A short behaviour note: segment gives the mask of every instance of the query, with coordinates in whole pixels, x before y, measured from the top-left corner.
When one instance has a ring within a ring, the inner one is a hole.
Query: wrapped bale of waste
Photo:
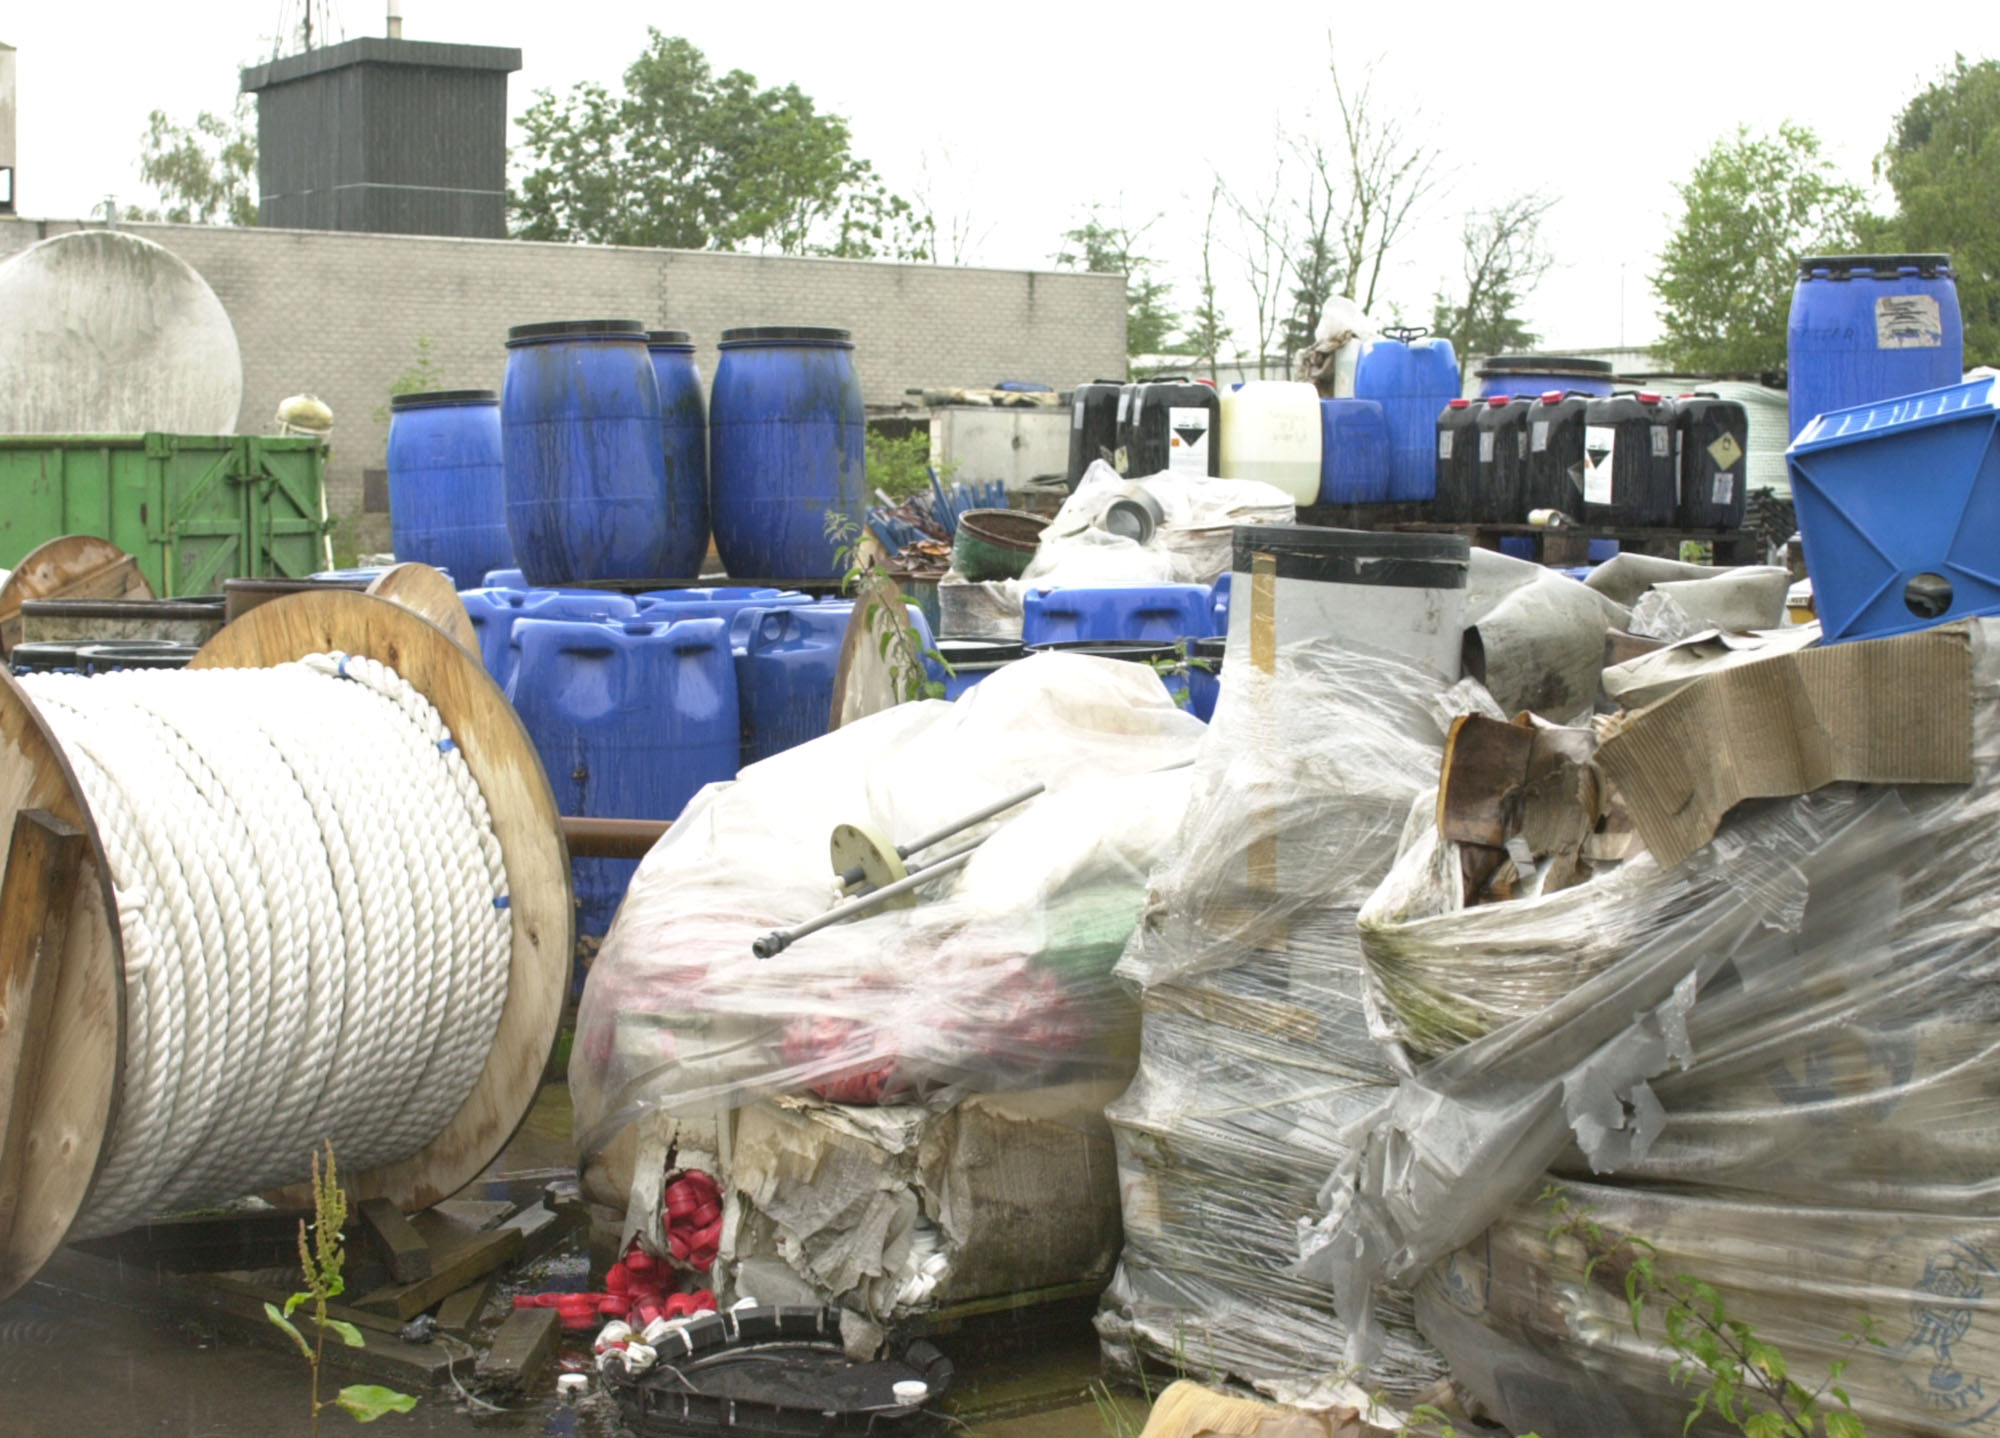
[[[1071,1228],[1116,1206],[1101,1105],[1131,1074],[1137,1042],[1137,1006],[1111,975],[1143,902],[1145,878],[1176,831],[1191,779],[1185,766],[1206,727],[1175,707],[1149,670],[1113,661],[1049,654],[1008,666],[956,703],[904,704],[746,769],[735,782],[704,790],[643,862],[589,978],[580,1009],[570,1075],[587,1188],[597,1200],[627,1207],[629,1228],[652,1244],[660,1176],[668,1163],[716,1172],[729,1210],[773,1219],[764,1248],[745,1238],[744,1255],[775,1252],[831,1299],[877,1315],[901,1254],[881,1259],[881,1235],[852,1235],[880,1270],[842,1274],[784,1249],[783,1223],[753,1195],[779,1180],[754,1167],[738,1173],[746,1127],[769,1136],[783,1100],[813,1100],[818,1114],[874,1107],[920,1126],[909,1152],[956,1154],[906,1190],[936,1234],[956,1286],[1007,1282],[998,1257],[977,1247],[978,1222],[946,1217],[1006,1208],[1011,1192],[952,1193],[1003,1182],[1006,1158],[984,1150],[1009,1138],[1066,1155],[1065,1192],[1038,1210],[1039,1241],[1010,1224],[1023,1274],[1041,1287],[1036,1250],[1073,1256],[1083,1280],[1104,1273],[1103,1225],[1078,1249]],[[839,897],[827,841],[836,824],[861,824],[896,840],[928,833],[1038,781],[1047,792],[945,843],[944,850],[985,836],[962,870],[942,876],[914,906],[875,912],[803,937],[769,960],[752,955],[756,938],[819,915]],[[1054,1091],[1068,1095],[1014,1130],[963,1097]],[[903,1131],[885,1119],[847,1127],[872,1142]]]
[[[1127,1244],[1097,1320],[1108,1364],[1126,1371],[1145,1361],[1248,1383],[1283,1402],[1323,1408],[1378,1392],[1406,1398],[1434,1386],[1442,1366],[1410,1322],[1407,1296],[1384,1295],[1385,1311],[1403,1313],[1382,1356],[1365,1375],[1344,1367],[1345,1327],[1323,1290],[1294,1276],[1298,1223],[1313,1212],[1317,1177],[1347,1153],[1340,1135],[1388,1093],[1396,1074],[1368,1034],[1355,910],[1390,862],[1414,792],[1432,781],[1450,714],[1479,697],[1472,685],[1456,691],[1398,660],[1329,641],[1310,641],[1278,650],[1273,674],[1235,667],[1196,766],[1193,792],[1173,855],[1153,874],[1144,915],[1117,972],[1143,991],[1140,1069],[1130,1090],[1109,1110],[1118,1147]]]
[[[1681,858],[1677,818],[1706,804],[1704,779],[1642,823],[1676,848],[1605,870],[1556,895],[1453,909],[1446,895],[1426,914],[1403,864],[1370,902],[1363,924],[1379,1015],[1414,1048],[1439,1055],[1402,1080],[1391,1100],[1348,1135],[1355,1151],[1330,1182],[1305,1265],[1339,1294],[1364,1295],[1385,1281],[1416,1282],[1419,1323],[1473,1394],[1514,1430],[1678,1434],[1694,1395],[1674,1382],[1657,1304],[1635,1333],[1619,1262],[1595,1266],[1536,1198],[1551,1179],[1613,1240],[1628,1234],[1655,1246],[1657,1271],[1697,1277],[1811,1389],[1841,1362],[1841,1385],[1870,1434],[2000,1433],[2000,1005],[2000,912],[1993,904],[2000,826],[2000,624],[1974,625],[1768,661],[1720,678],[1780,711],[1686,759],[1740,777],[1777,736],[1800,736],[1812,770],[1901,772],[1904,784],[1833,782],[1804,795],[1737,803],[1712,839]],[[1637,794],[1665,706],[1633,721],[1613,771]],[[1876,680],[1831,714],[1812,691],[1836,665]],[[1703,703],[1702,681],[1671,701]],[[1412,834],[1407,861],[1437,835]]]

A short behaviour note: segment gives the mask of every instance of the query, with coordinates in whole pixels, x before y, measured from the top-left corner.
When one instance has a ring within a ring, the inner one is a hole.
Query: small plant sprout
[[[282,1310],[267,1301],[263,1307],[270,1322],[290,1337],[311,1369],[310,1410],[311,1432],[317,1436],[321,1411],[334,1406],[343,1409],[360,1422],[371,1422],[389,1412],[410,1412],[416,1405],[416,1398],[379,1385],[351,1385],[341,1389],[330,1404],[320,1401],[320,1380],[327,1332],[335,1333],[347,1347],[364,1348],[365,1338],[354,1324],[327,1316],[328,1304],[344,1292],[342,1230],[347,1214],[346,1198],[339,1185],[331,1142],[326,1143],[324,1171],[316,1153],[311,1163],[314,1216],[311,1234],[302,1219],[298,1230],[298,1248],[305,1288],[290,1295]],[[310,1343],[292,1320],[293,1313],[310,1301],[316,1334]]]

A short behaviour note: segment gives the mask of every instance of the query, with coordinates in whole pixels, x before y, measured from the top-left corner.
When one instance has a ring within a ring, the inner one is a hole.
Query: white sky
[[[1061,232],[1096,198],[1137,220],[1164,213],[1148,241],[1190,304],[1194,252],[1212,172],[1251,186],[1271,163],[1273,126],[1333,117],[1324,75],[1331,30],[1345,67],[1380,58],[1376,92],[1410,109],[1442,150],[1449,181],[1383,284],[1412,320],[1427,318],[1434,289],[1456,270],[1460,214],[1534,187],[1560,197],[1547,231],[1559,264],[1525,309],[1551,348],[1645,343],[1657,330],[1646,279],[1676,203],[1670,187],[1720,134],[1796,119],[1818,130],[1834,160],[1862,183],[1899,105],[1961,51],[1974,58],[2000,53],[2000,8],[1946,0],[1899,15],[1799,4],[1570,9],[1386,3],[910,5],[756,3],[648,4],[614,0],[404,0],[406,38],[519,46],[525,67],[511,79],[510,112],[518,115],[536,88],[615,78],[644,45],[647,24],[691,38],[718,69],[747,68],[765,85],[792,82],[852,123],[857,151],[906,194],[928,173],[938,213],[970,213],[979,241],[969,261],[1004,267],[1047,267]],[[198,5],[70,0],[0,7],[0,39],[19,47],[19,199],[26,215],[78,217],[113,192],[126,202],[148,199],[133,164],[148,112],[158,106],[180,119],[233,103],[238,61],[267,58],[282,0],[202,0]],[[382,33],[382,0],[333,0],[346,34]]]

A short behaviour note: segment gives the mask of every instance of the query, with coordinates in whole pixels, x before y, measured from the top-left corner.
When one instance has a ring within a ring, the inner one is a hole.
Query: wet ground
[[[184,1438],[245,1438],[306,1433],[309,1373],[297,1355],[249,1341],[239,1328],[148,1308],[141,1288],[114,1289],[100,1281],[106,1269],[60,1261],[0,1308],[0,1434],[5,1438],[65,1438],[155,1434]],[[937,1340],[957,1364],[952,1428],[991,1438],[1112,1438],[1111,1428],[1088,1391],[1097,1376],[1096,1348],[1084,1318],[1080,1313],[999,1338],[964,1336]],[[547,1397],[500,1412],[479,1412],[448,1388],[424,1392],[414,1413],[385,1417],[366,1431],[384,1435],[522,1434],[608,1438],[616,1429],[593,1405],[578,1411]],[[552,1084],[508,1149],[464,1197],[521,1193],[570,1168],[567,1090]],[[344,1413],[330,1412],[321,1420],[328,1435],[353,1427]],[[1143,1404],[1123,1400],[1132,1433],[1143,1423]],[[352,1374],[333,1378],[328,1387],[357,1380]],[[371,1344],[395,1339],[371,1334]]]

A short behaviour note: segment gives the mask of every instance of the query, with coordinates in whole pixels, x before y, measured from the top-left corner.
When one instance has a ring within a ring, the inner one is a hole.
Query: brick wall
[[[1124,284],[1116,277],[642,249],[325,232],[134,224],[128,228],[171,249],[203,275],[232,316],[243,358],[244,397],[238,429],[264,432],[283,397],[314,392],[335,412],[328,504],[335,516],[354,516],[361,507],[362,470],[382,463],[388,387],[415,362],[418,337],[428,338],[442,388],[500,387],[508,326],[553,318],[628,317],[693,332],[703,373],[712,376],[719,333],[736,324],[831,323],[854,331],[857,369],[870,404],[896,404],[907,388],[991,383],[1002,378],[1038,379],[1061,386],[1124,370]],[[75,223],[0,219],[0,260]],[[384,544],[387,524],[376,520],[362,529],[366,544]]]

